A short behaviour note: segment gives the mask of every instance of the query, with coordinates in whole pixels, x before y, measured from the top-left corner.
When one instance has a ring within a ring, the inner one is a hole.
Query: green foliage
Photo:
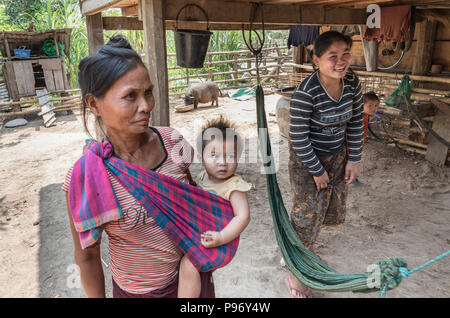
[[[29,23],[35,15],[40,9],[42,5],[42,0],[1,0],[0,3],[4,6],[5,10],[4,12],[5,16],[1,18],[10,25],[12,29],[18,28],[19,29],[23,29],[27,27]]]

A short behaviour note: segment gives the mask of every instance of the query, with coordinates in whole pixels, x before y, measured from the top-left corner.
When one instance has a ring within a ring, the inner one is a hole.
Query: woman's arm
[[[347,125],[347,136],[348,146],[349,152],[348,161],[345,168],[345,183],[348,184],[352,183],[358,176],[358,165],[361,159],[362,151],[362,146],[364,139],[364,126],[363,111],[362,88],[358,78],[356,76],[356,85],[355,92],[353,98],[353,115]]]
[[[66,195],[67,209],[69,217],[69,221],[74,244],[74,253],[75,263],[79,266],[81,282],[87,297],[92,298],[105,298],[105,286],[104,275],[100,255],[100,244],[96,244],[96,245],[83,250],[81,246],[78,233],[75,229],[69,207],[67,193]]]
[[[230,202],[232,206],[234,214],[235,215],[225,228],[219,232],[208,231],[202,235],[202,245],[208,248],[219,246],[230,242],[241,234],[250,222],[250,215],[247,194],[247,192],[233,191],[230,196]]]

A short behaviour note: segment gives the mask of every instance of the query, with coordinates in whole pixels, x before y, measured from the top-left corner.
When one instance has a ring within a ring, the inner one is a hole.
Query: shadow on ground
[[[65,298],[80,297],[86,297],[80,283],[73,256],[73,243],[68,221],[65,195],[61,188],[62,184],[57,184],[51,184],[40,189],[40,201],[39,205],[40,211],[40,224],[39,275],[39,296],[42,298],[48,298],[61,297]],[[111,296],[111,274],[108,268],[104,268],[107,296]],[[102,241],[102,257],[107,264],[109,264],[109,259],[107,251],[107,239],[105,234]]]

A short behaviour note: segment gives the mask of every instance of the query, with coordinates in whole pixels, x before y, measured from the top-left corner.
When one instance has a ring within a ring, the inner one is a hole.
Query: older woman
[[[177,293],[179,261],[192,244],[184,240],[176,240],[177,229],[170,226],[170,216],[154,213],[164,211],[166,204],[174,204],[168,210],[174,213],[190,204],[165,203],[156,193],[160,189],[164,191],[172,184],[176,189],[184,187],[193,153],[191,147],[177,131],[169,127],[149,127],[151,112],[155,106],[149,74],[141,59],[124,38],[115,37],[95,54],[83,59],[79,66],[79,81],[85,115],[86,107],[95,115],[97,128],[104,134],[104,141],[94,143],[69,171],[62,189],[67,192],[69,218],[74,244],[75,261],[79,267],[82,285],[88,297],[105,297],[105,284],[100,255],[101,234],[104,229],[108,237],[114,297],[176,297]],[[214,287],[210,270],[202,273],[202,297],[214,297]],[[152,188],[151,181],[169,177],[162,186],[158,183]],[[147,187],[135,182],[139,176]],[[147,194],[150,188],[156,191],[154,195]],[[86,116],[82,116],[86,130]],[[165,191],[174,196],[176,191]],[[203,266],[201,259],[197,265]]]

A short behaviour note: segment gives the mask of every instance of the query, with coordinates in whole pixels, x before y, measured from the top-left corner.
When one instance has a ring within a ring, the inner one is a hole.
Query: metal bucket
[[[181,8],[176,17],[176,27],[174,33],[175,47],[176,51],[177,65],[181,67],[190,68],[202,68],[209,45],[210,37],[212,33],[209,30],[209,19],[203,8],[195,4],[187,4]],[[196,6],[205,14],[207,21],[207,31],[199,30],[178,30],[178,17],[182,10],[188,6]]]

